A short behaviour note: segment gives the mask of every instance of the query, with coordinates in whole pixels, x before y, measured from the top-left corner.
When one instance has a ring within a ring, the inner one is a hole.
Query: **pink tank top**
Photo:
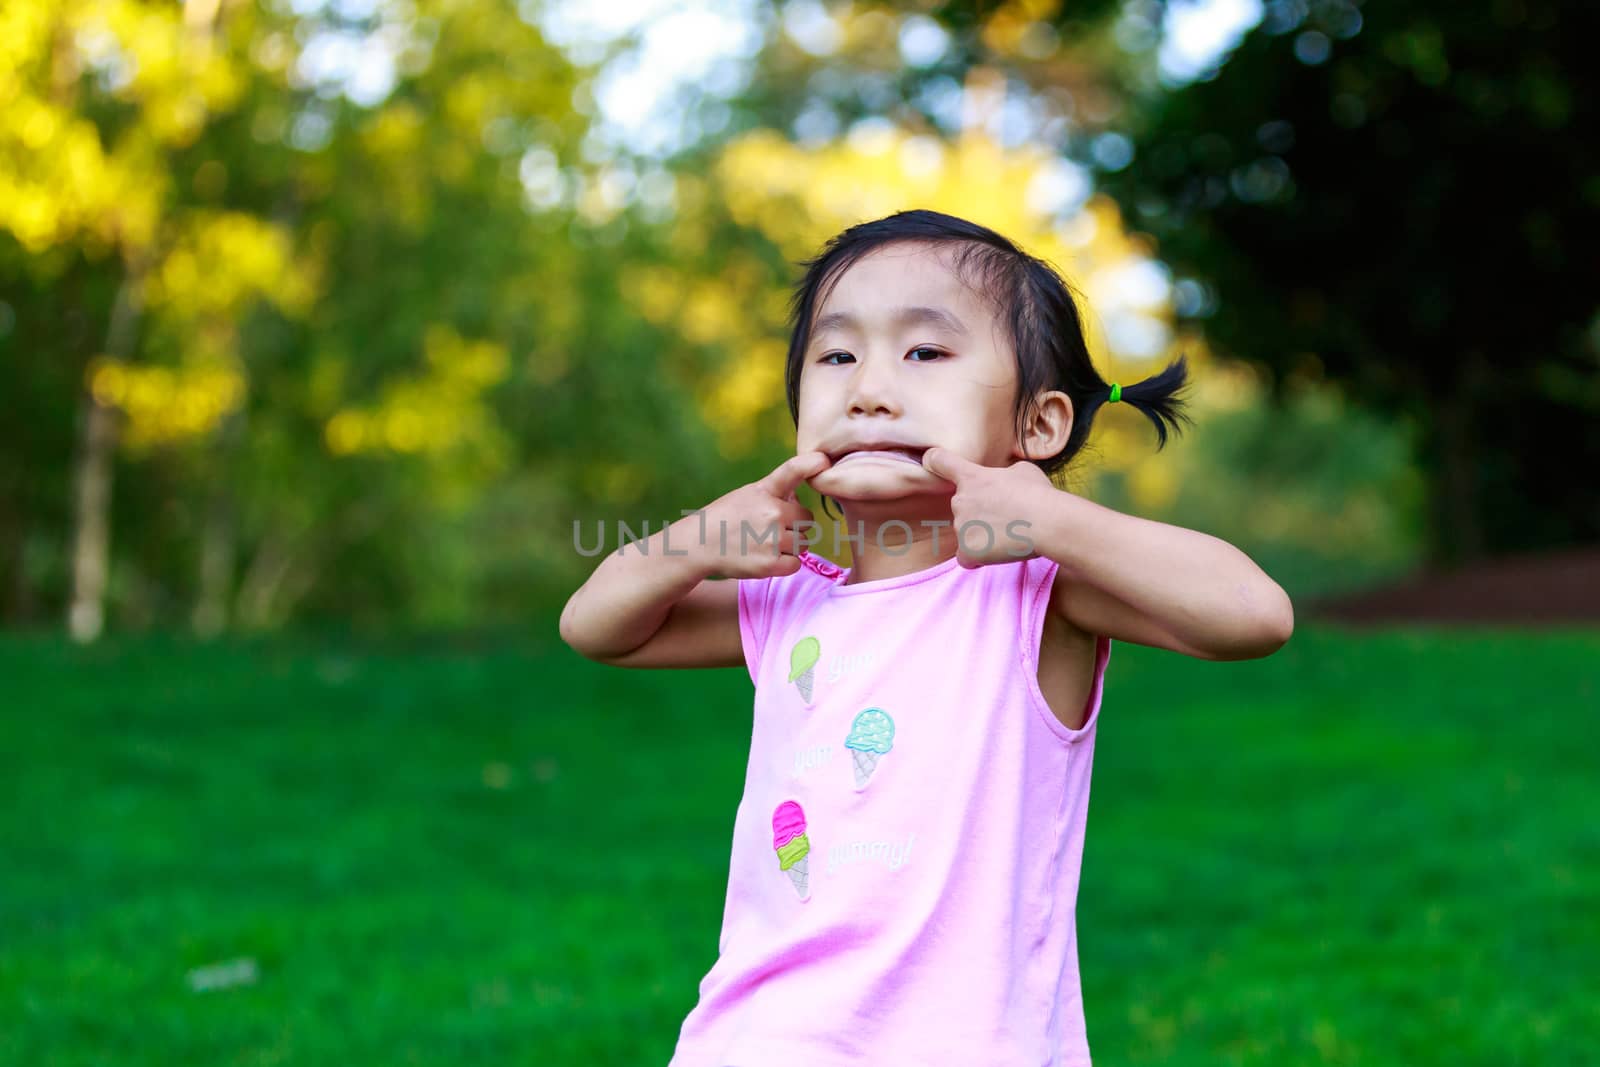
[[[1056,563],[1042,557],[965,570],[955,558],[905,576],[846,586],[847,571],[806,552],[796,575],[739,581],[739,619],[746,661],[755,685],[753,734],[743,796],[737,811],[719,952],[684,1023],[670,1067],[973,1067],[1081,1067],[1090,1063],[1077,966],[1075,914],[1096,728],[1111,640],[1099,637],[1088,719],[1070,731],[1052,714],[1037,685],[1037,654]]]

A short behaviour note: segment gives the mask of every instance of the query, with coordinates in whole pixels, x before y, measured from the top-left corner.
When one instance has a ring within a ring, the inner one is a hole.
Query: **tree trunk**
[[[75,515],[72,560],[73,585],[68,617],[69,632],[75,641],[86,644],[97,639],[103,628],[104,599],[108,574],[109,548],[109,507],[112,483],[112,463],[118,435],[117,412],[99,403],[88,392],[82,406],[80,447],[75,472]]]
[[[200,638],[211,638],[222,632],[228,625],[228,608],[233,580],[235,553],[235,530],[233,518],[233,502],[225,484],[219,484],[215,489],[208,505],[203,529],[200,553],[197,597],[192,614],[192,627]]]
[[[214,637],[228,626],[235,572],[237,531],[234,499],[230,477],[233,459],[245,427],[248,412],[239,410],[225,417],[209,455],[210,498],[207,502],[200,551],[197,598],[192,611],[192,625],[197,635],[203,638]]]
[[[303,557],[311,533],[308,526],[287,534],[279,530],[270,530],[263,538],[241,580],[235,608],[235,617],[240,627],[247,630],[269,629],[281,623],[292,606],[285,591],[301,590],[295,596],[302,595],[309,579],[306,573],[309,565]]]
[[[80,440],[74,467],[74,528],[72,540],[72,590],[66,619],[72,640],[86,644],[97,639],[104,626],[104,602],[109,571],[110,513],[114,460],[120,425],[120,412],[97,401],[90,383],[86,379],[80,409]],[[141,310],[142,269],[130,266],[117,292],[107,332],[106,355],[123,361],[131,354]]]

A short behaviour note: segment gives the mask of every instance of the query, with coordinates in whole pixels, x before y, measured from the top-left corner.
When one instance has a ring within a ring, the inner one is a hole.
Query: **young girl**
[[[1112,638],[1219,661],[1270,655],[1291,636],[1293,610],[1285,592],[1235,547],[1205,534],[1122,514],[1056,488],[1050,478],[1079,452],[1101,403],[1130,402],[1151,417],[1163,447],[1186,373],[1183,361],[1129,388],[1103,382],[1090,361],[1074,299],[1056,272],[990,229],[920,209],[848,228],[811,261],[794,298],[786,384],[798,452],[772,472],[606,558],[565,607],[561,635],[588,658],[629,667],[747,666],[755,685],[754,723],[743,797],[737,812],[719,952],[683,1025],[671,1067],[995,1067],[1090,1064],[1077,963],[1075,911],[1097,721]],[[794,492],[803,481],[841,506],[853,564],[843,570],[808,549],[818,528]]]

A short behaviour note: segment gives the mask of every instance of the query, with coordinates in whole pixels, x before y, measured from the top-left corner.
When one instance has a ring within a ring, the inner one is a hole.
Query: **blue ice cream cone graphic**
[[[880,708],[868,708],[859,713],[853,721],[845,746],[851,753],[854,768],[856,789],[861,790],[871,778],[881,758],[891,750],[896,728],[891,717]]]

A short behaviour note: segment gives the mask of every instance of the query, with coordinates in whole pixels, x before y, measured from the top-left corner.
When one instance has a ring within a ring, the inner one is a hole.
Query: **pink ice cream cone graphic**
[[[879,762],[892,748],[895,731],[894,721],[883,709],[869,708],[857,714],[845,743],[846,749],[850,751],[854,768],[856,789],[861,790],[871,778]]]
[[[810,844],[805,832],[807,824],[803,810],[797,802],[789,800],[778,805],[773,814],[774,849],[777,853],[781,870],[788,875],[801,900],[809,898],[809,858]]]
[[[807,636],[800,639],[794,646],[791,652],[791,670],[787,679],[796,685],[804,701],[809,704],[811,702],[815,678],[815,667],[820,657],[820,642],[816,637]]]

